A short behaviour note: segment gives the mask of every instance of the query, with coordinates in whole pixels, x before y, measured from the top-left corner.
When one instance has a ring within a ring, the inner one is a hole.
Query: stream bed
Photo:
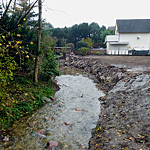
[[[66,69],[61,70],[63,75],[56,78],[60,87],[60,90],[56,92],[55,97],[56,100],[48,103],[37,111],[31,116],[28,118],[20,120],[15,122],[11,130],[12,130],[13,139],[8,143],[0,145],[0,149],[4,149],[3,147],[9,144],[7,149],[20,150],[41,150],[45,149],[46,143],[49,141],[54,141],[58,143],[58,147],[55,149],[64,150],[77,150],[84,149],[88,148],[88,142],[91,137],[91,133],[92,129],[96,127],[96,121],[98,120],[100,112],[100,103],[98,100],[99,97],[104,96],[104,93],[97,88],[95,83],[85,75],[78,71],[74,69],[70,69],[66,68]]]

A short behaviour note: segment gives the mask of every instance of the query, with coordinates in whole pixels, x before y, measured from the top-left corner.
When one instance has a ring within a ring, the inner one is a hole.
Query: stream
[[[55,149],[62,150],[80,150],[88,148],[88,143],[91,137],[91,130],[96,127],[96,121],[98,120],[100,112],[100,103],[98,100],[99,97],[104,96],[104,93],[97,88],[95,83],[84,74],[74,69],[67,68],[60,71],[64,74],[56,78],[60,87],[60,90],[56,92],[55,97],[56,101],[48,103],[33,114],[30,117],[17,121],[13,124],[12,131],[13,139],[6,145],[10,144],[7,149],[18,150],[41,150],[45,149],[47,141],[54,141],[58,143],[58,147]],[[4,145],[0,145],[0,149],[4,150],[5,143]]]

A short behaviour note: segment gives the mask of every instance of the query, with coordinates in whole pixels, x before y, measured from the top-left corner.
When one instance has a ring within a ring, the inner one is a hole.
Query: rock
[[[46,130],[42,129],[37,132],[40,134],[45,135],[46,134]]]
[[[3,142],[9,142],[9,137],[5,136],[3,140]]]
[[[47,102],[48,102],[52,101],[48,98],[43,96],[42,98]]]
[[[53,101],[57,100],[55,98],[51,97],[50,98],[50,99],[46,97],[43,96],[43,99],[47,102],[51,102],[51,100]]]
[[[31,127],[35,127],[33,126],[37,125],[38,122],[36,121],[32,121],[34,122],[29,122],[29,126]]]
[[[72,123],[64,122],[65,125],[72,125]]]
[[[46,136],[42,134],[38,133],[34,133],[30,134],[33,136],[37,136],[41,138],[46,138]]]
[[[43,118],[46,120],[44,121],[48,121],[52,119],[51,118],[47,117]]]
[[[49,98],[53,101],[57,100],[55,98],[51,97]]]
[[[83,111],[83,109],[80,109],[76,108],[75,111]]]
[[[58,145],[58,143],[54,141],[50,141],[48,142],[47,143],[46,148],[48,149],[52,149],[57,147]]]

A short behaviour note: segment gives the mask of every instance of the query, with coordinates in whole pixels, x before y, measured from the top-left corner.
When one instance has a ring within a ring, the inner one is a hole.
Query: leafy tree
[[[91,39],[95,42],[93,43],[97,43],[99,39],[100,40],[101,39],[100,32],[101,32],[101,28],[100,27],[97,23],[94,22],[89,25],[90,29],[90,35]]]
[[[69,39],[68,37],[69,43],[74,43],[75,44],[79,41],[80,41],[79,35],[80,35],[78,28],[78,25],[76,24],[72,26],[69,30],[69,37],[68,35]]]
[[[73,43],[76,47],[77,42],[81,41],[83,39],[81,38],[88,39],[86,38],[91,38],[94,43],[98,43],[102,44],[103,42],[101,37],[101,33],[107,28],[104,26],[100,27],[97,23],[93,22],[94,23],[88,24],[89,23],[76,24],[69,28],[65,27],[66,28],[59,28],[49,29],[47,33],[50,33],[48,34],[54,37],[57,37],[58,39],[57,46],[62,46],[62,39],[66,39],[67,43]]]
[[[88,48],[88,43],[87,42],[79,41],[78,43],[77,41],[76,48],[78,49],[82,47],[84,47]]]
[[[61,46],[64,47],[66,44],[67,39],[63,38],[59,41],[61,42]]]
[[[81,23],[83,24],[79,24],[78,29],[80,34],[80,38],[79,36],[80,40],[83,38],[85,38],[85,39],[89,37],[90,37],[90,29],[88,23]]]
[[[34,4],[30,6],[24,5],[24,3],[19,3],[19,5],[17,7],[16,0],[13,6],[11,7],[10,7],[12,0],[10,0],[4,11],[0,20],[0,46],[1,52],[0,50],[1,56],[1,65],[7,64],[7,66],[12,66],[12,70],[11,68],[9,68],[11,76],[9,74],[10,79],[12,79],[13,74],[13,70],[14,70],[18,69],[15,67],[17,66],[16,61],[21,67],[23,61],[25,60],[26,56],[29,57],[27,54],[28,53],[26,45],[27,43],[23,45],[23,41],[25,34],[20,33],[26,30],[25,24],[26,20],[26,18],[29,18],[32,16],[29,17],[29,11],[34,7],[35,3]],[[7,72],[8,67],[4,67],[6,68],[3,68],[3,72]],[[7,80],[6,73],[2,78],[2,73],[1,75],[1,79],[5,77]],[[19,62],[18,59],[18,55],[19,57]],[[10,60],[12,61],[7,61]],[[9,84],[9,79],[8,82]]]
[[[47,81],[51,79],[51,77],[53,77],[57,75],[59,75],[59,71],[57,69],[58,61],[57,63],[56,56],[55,57],[54,52],[49,49],[48,51],[47,49],[47,54],[46,56],[48,57],[44,57],[42,61],[44,61],[44,63],[41,63],[40,67],[41,67],[39,74],[40,74],[40,78],[43,80]]]
[[[101,33],[101,37],[103,44],[105,41],[106,35],[111,35],[112,34],[110,30],[106,29]]]
[[[85,42],[88,44],[88,48],[92,48],[94,43],[92,39],[91,38],[87,38],[87,39],[82,38],[82,40],[80,41]]]

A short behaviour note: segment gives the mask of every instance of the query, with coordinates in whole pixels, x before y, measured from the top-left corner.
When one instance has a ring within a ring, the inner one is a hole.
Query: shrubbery
[[[45,58],[43,59],[43,63],[39,66],[41,66],[40,69],[41,67],[40,72],[40,77],[42,80],[49,81],[47,80],[51,79],[51,77],[54,77],[58,75],[59,75],[59,71],[57,69],[58,61],[57,63],[56,56],[53,54],[55,53],[50,50],[47,54]]]
[[[79,54],[83,56],[87,55],[89,51],[89,48],[85,47],[82,47],[78,49]]]

